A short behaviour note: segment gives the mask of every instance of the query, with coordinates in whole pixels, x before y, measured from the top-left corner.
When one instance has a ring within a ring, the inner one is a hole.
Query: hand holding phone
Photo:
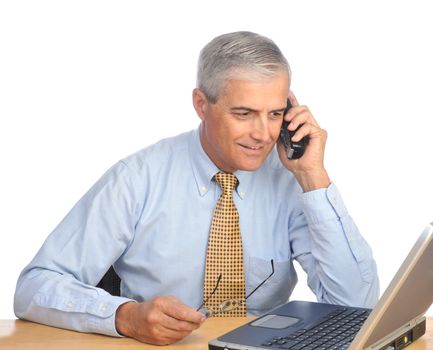
[[[306,147],[308,143],[308,136],[303,137],[300,141],[296,142],[292,142],[292,138],[296,132],[302,125],[299,126],[295,131],[291,131],[287,129],[289,123],[283,119],[283,121],[280,132],[280,137],[284,147],[288,159],[299,159],[304,153]],[[287,106],[284,112],[284,117],[288,111],[292,106],[289,100],[287,100]]]
[[[283,120],[280,133],[281,140],[279,141],[283,144],[284,148],[280,147],[278,151],[281,161],[286,168],[293,173],[296,178],[304,193],[321,188],[327,188],[331,182],[324,165],[324,153],[327,136],[326,130],[321,128],[309,110],[307,106],[299,106],[295,97],[291,91],[290,101],[293,101],[293,108],[297,109],[292,111],[291,121],[287,122]],[[296,119],[296,125],[300,125],[301,131],[298,126],[295,131],[287,130],[287,126]],[[305,135],[299,142],[293,142],[292,138],[297,132]],[[288,118],[287,113],[292,106],[289,100],[287,106],[284,112],[284,116]],[[293,162],[290,160],[301,158],[299,161]]]

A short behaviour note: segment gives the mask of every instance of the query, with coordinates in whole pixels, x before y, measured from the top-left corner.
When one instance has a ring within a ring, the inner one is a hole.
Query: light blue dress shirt
[[[212,179],[219,170],[208,157],[201,146],[198,129],[159,142],[132,155],[113,166],[79,201],[49,236],[35,257],[20,275],[15,295],[15,312],[18,317],[58,327],[117,336],[115,325],[115,313],[118,306],[130,300],[143,301],[162,295],[174,295],[186,304],[196,308],[203,300],[204,271],[209,230],[214,208],[222,190]],[[308,284],[319,301],[357,306],[372,307],[378,299],[379,287],[375,263],[370,249],[350,217],[334,183],[326,189],[303,193],[295,178],[281,163],[275,148],[260,169],[254,172],[238,171],[234,173],[240,181],[233,198],[239,212],[243,246],[246,288],[247,294],[271,273],[271,258],[275,263],[275,274],[247,300],[247,313],[256,315],[264,313],[288,300],[297,282],[293,259],[297,260],[308,275]],[[104,290],[94,287],[112,264],[122,280],[121,289],[122,297],[111,296]]]

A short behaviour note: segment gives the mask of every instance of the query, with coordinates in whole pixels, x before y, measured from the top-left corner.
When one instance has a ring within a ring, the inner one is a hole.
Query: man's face
[[[289,85],[287,72],[283,72],[267,80],[242,80],[233,79],[227,81],[220,96],[214,105],[205,100],[202,104],[200,116],[203,122],[200,138],[204,150],[217,167],[223,171],[231,173],[237,170],[253,171],[261,166],[273,147],[278,138],[289,91]]]

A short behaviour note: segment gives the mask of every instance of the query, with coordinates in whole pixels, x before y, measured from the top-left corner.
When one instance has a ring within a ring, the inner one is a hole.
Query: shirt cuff
[[[116,312],[120,305],[129,302],[135,302],[137,301],[127,298],[108,295],[106,299],[99,299],[97,303],[94,304],[90,310],[88,310],[89,314],[91,315],[88,320],[88,325],[91,332],[103,334],[116,337],[123,337],[123,335],[119,334],[115,326]]]
[[[327,188],[323,188],[316,190],[303,193],[300,194],[300,203],[308,223],[315,224],[330,220],[337,219],[347,216],[348,213],[341,196],[335,184],[331,183]]]

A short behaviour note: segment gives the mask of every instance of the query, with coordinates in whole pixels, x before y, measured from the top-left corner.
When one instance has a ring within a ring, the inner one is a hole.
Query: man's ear
[[[200,89],[196,88],[193,91],[192,96],[193,100],[193,104],[197,114],[200,118],[201,120],[205,120],[207,113],[209,102],[206,96]]]

